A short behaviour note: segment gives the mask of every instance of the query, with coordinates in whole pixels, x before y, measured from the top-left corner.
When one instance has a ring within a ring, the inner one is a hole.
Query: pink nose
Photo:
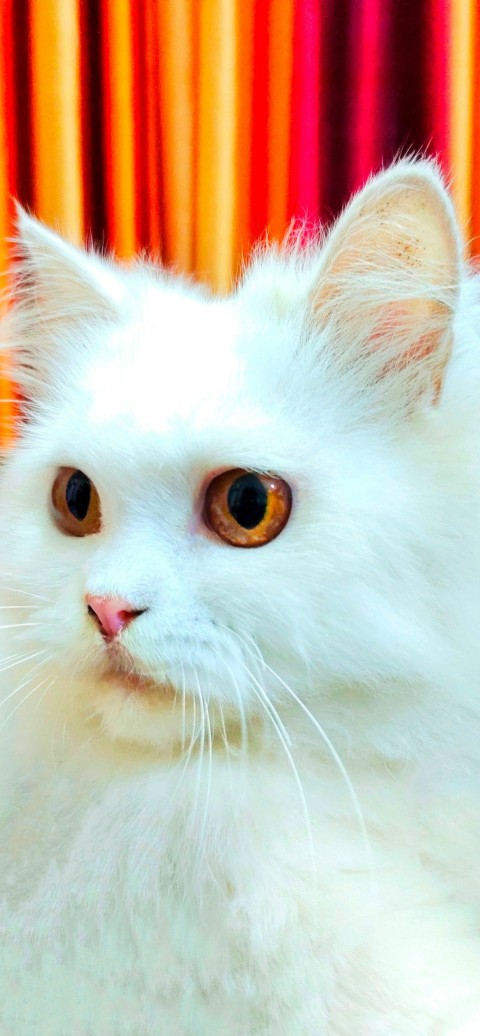
[[[99,596],[87,595],[86,600],[89,612],[95,616],[101,632],[105,639],[112,639],[116,636],[136,617],[142,614],[147,609],[134,609],[130,603],[119,597],[108,598]]]

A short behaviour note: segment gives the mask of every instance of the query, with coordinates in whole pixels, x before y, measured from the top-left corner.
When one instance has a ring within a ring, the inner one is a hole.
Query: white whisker
[[[246,669],[247,673],[257,686],[253,690],[265,713],[270,720],[276,732],[292,772],[298,791],[304,816],[310,852],[312,872],[316,876],[316,859],[314,849],[312,825],[308,805],[300,776],[291,751],[291,740],[277,711],[259,681]]]
[[[46,694],[51,687],[55,684],[57,678],[55,676],[50,683],[46,686],[40,696],[35,705],[34,711],[34,715],[36,715],[40,706],[44,699]]]
[[[245,755],[248,750],[248,726],[245,713],[245,709],[241,694],[233,669],[228,665],[228,670],[235,692],[240,723],[241,733],[241,752]],[[221,656],[219,651],[214,652],[221,658],[223,663],[225,663],[223,656]]]
[[[251,658],[254,657],[259,665],[271,674],[287,692],[291,699],[300,707],[321,737],[341,775],[349,795],[369,863],[370,874],[373,874],[373,852],[362,808],[356,792],[346,767],[330,739],[319,722],[300,698],[279,675],[272,667],[267,664],[257,643],[250,637],[242,635],[226,626],[222,626],[226,631],[239,639]],[[262,690],[262,700],[265,706],[267,701],[270,707],[274,709],[277,720],[281,723],[278,713],[264,689],[262,684],[250,673],[251,678]],[[286,729],[282,723],[284,737],[287,737],[290,743]]]
[[[369,862],[371,873],[373,870],[373,852],[362,808],[351,779],[342,760],[330,739],[321,725],[305,704],[286,682],[263,660],[263,667],[274,676],[308,718],[324,742],[343,778],[351,800]]]
[[[5,586],[0,586],[0,592],[11,593],[17,593],[25,595],[36,599],[46,603],[52,603],[49,599],[41,595],[15,587]]]
[[[212,739],[212,731],[209,713],[208,704],[205,702],[205,718],[207,734],[208,754],[208,763],[207,784],[203,817],[201,828],[198,841],[198,852],[199,864],[201,864],[203,854],[203,850],[206,840],[206,835],[211,793],[212,777],[213,750]]]
[[[0,660],[0,664],[6,663],[24,657],[24,653],[19,651],[15,651],[1,657]]]
[[[230,743],[229,743],[222,703],[219,701],[220,718],[222,739],[226,752],[228,763],[230,759]]]
[[[29,683],[32,675],[39,667],[53,660],[53,656],[50,655],[43,659],[34,666],[20,684],[4,698],[0,700],[0,708],[2,707],[13,697]]]
[[[10,662],[9,664],[0,669],[0,674],[5,672],[40,655],[45,653],[49,649],[45,648],[38,651],[32,653],[28,655],[17,656],[15,660]]]
[[[189,764],[197,738],[196,721],[197,712],[195,696],[192,696],[193,712],[193,716],[192,729],[190,737],[190,743],[186,752],[181,757],[183,765],[178,784],[178,788],[180,787],[187,771]]]
[[[233,672],[229,667],[230,674],[232,679],[238,704],[241,734],[241,751],[243,755],[247,755],[249,743],[248,734],[248,726],[245,712],[245,708],[241,693],[235,676]]]
[[[2,630],[18,628],[22,628],[46,625],[45,622],[34,621],[36,622],[29,622],[19,623],[7,624],[0,626],[0,631]]]
[[[182,752],[185,753],[186,729],[186,686],[185,671],[182,665],[182,732]]]
[[[48,675],[34,687],[34,688],[30,690],[8,715],[4,721],[0,726],[0,731],[2,731],[14,715],[18,710],[38,689],[40,687],[48,680]],[[50,687],[55,681],[54,677],[51,682]]]
[[[197,815],[203,766],[205,742],[205,705],[197,674],[195,674],[198,692],[199,703],[201,711],[201,735],[197,769],[195,797],[191,820],[193,825]]]

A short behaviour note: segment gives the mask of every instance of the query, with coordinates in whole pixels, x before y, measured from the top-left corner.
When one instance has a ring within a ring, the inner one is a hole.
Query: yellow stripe
[[[476,9],[476,0],[450,0],[451,31],[450,110],[450,153],[453,176],[453,186],[454,198],[460,222],[467,235],[469,232],[471,212],[472,168],[474,81],[474,56]]]
[[[237,70],[236,0],[204,0],[200,6],[199,45],[198,174],[196,224],[196,271],[199,277],[221,291],[227,290],[231,284],[235,260],[236,212],[235,169],[236,147],[236,94]]]

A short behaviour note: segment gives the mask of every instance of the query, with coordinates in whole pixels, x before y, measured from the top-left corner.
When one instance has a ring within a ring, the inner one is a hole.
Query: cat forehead
[[[113,421],[120,416],[131,415],[139,427],[165,433],[179,421],[202,427],[210,422],[214,413],[227,413],[235,404],[244,387],[247,375],[241,346],[242,330],[234,301],[210,301],[177,292],[147,291],[138,299],[138,309],[124,326],[120,326],[111,332],[106,346],[91,352],[83,380],[88,396],[88,415],[96,425]]]

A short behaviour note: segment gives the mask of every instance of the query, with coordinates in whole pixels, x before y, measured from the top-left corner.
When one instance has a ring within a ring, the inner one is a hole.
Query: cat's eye
[[[53,517],[58,528],[67,535],[81,537],[98,533],[101,528],[101,510],[98,492],[88,476],[78,469],[62,467],[58,472],[52,487],[51,497]]]
[[[206,491],[204,507],[204,519],[207,525],[223,540],[231,545],[246,548],[263,546],[278,536],[287,523],[291,511],[292,497],[290,488],[286,482],[279,478],[247,471],[243,469],[234,469],[216,476],[210,483]]]

